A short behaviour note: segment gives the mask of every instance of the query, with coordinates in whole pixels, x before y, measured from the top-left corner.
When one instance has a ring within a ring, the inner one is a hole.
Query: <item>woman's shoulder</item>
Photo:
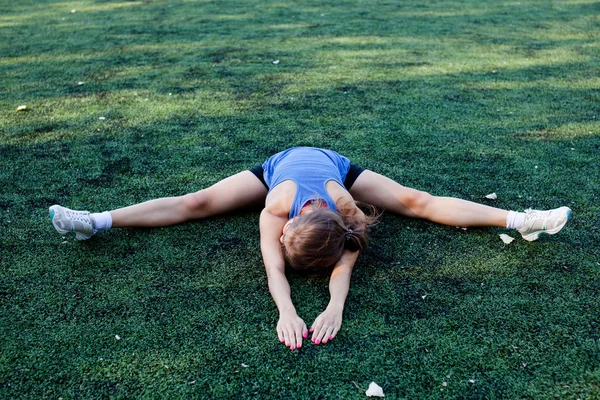
[[[265,203],[265,209],[274,215],[282,217],[288,217],[294,198],[296,191],[296,185],[292,180],[287,180],[280,183],[268,193]]]
[[[329,180],[326,184],[326,189],[329,195],[336,204],[340,202],[350,202],[354,203],[354,200],[350,193],[341,185],[337,181],[333,180]]]

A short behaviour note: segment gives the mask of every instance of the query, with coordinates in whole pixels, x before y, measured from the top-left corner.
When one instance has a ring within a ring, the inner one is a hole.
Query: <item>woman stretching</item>
[[[302,341],[312,332],[311,341],[316,344],[325,343],[335,337],[341,326],[344,304],[348,293],[351,273],[360,250],[366,246],[368,226],[377,218],[364,214],[356,205],[356,201],[404,216],[425,219],[445,225],[465,227],[504,227],[518,230],[524,239],[530,241],[536,240],[542,233],[554,234],[560,231],[570,217],[571,210],[567,207],[546,211],[527,210],[523,213],[503,210],[455,198],[433,196],[427,193],[403,186],[388,178],[350,163],[347,158],[333,151],[315,148],[302,147],[285,150],[271,157],[261,166],[231,176],[206,189],[178,197],[161,198],[107,212],[91,214],[87,211],[75,211],[56,205],[50,206],[50,217],[55,228],[61,235],[73,231],[77,240],[87,240],[98,231],[111,228],[140,227],[161,227],[213,216],[251,206],[264,205],[260,218],[260,246],[267,274],[269,289],[280,315],[276,330],[280,341],[293,350],[302,346]],[[330,272],[330,301],[325,311],[316,318],[309,329],[297,314],[291,299],[290,287],[285,275],[286,262],[290,267],[311,273]]]

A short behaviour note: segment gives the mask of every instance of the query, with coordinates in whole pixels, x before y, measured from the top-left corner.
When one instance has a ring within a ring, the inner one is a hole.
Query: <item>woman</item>
[[[347,158],[333,151],[307,147],[287,149],[271,157],[261,166],[229,177],[208,188],[182,196],[157,199],[107,212],[91,214],[86,211],[75,211],[56,205],[50,207],[50,216],[55,229],[62,234],[73,232],[78,240],[86,240],[102,229],[133,227],[161,227],[196,219],[200,219],[264,203],[260,218],[261,250],[267,273],[269,289],[280,313],[277,330],[280,341],[293,350],[302,346],[302,341],[312,332],[312,341],[316,344],[325,343],[335,337],[341,326],[344,304],[348,293],[351,272],[360,251],[366,245],[368,228],[377,218],[365,215],[356,205],[356,201],[404,216],[425,219],[445,225],[467,227],[504,227],[518,230],[526,241],[534,241],[543,233],[554,234],[561,230],[570,217],[571,210],[567,207],[546,211],[527,210],[523,213],[503,210],[455,198],[433,196],[427,193],[403,186],[384,176],[351,164]],[[331,272],[329,287],[331,297],[327,308],[315,320],[309,329],[297,314],[291,299],[290,287],[285,276],[286,261],[291,267],[313,273],[323,271]]]

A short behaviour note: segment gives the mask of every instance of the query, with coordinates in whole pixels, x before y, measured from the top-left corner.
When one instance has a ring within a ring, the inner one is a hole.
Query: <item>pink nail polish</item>
[[[332,340],[333,338],[333,336],[331,336],[330,335],[329,340]]]
[[[309,332],[313,332],[313,328],[311,327],[309,330]]]
[[[295,350],[295,346],[291,346],[290,349],[291,350]]]
[[[304,339],[307,339],[308,337],[308,333],[304,333],[303,336]]]
[[[320,344],[320,340],[317,339],[315,342],[316,344]]]

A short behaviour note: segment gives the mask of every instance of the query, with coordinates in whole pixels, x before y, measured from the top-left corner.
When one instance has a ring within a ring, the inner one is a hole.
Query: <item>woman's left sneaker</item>
[[[524,239],[528,241],[533,241],[537,239],[544,233],[553,235],[557,233],[562,229],[569,219],[571,215],[571,210],[567,207],[561,207],[556,209],[546,211],[532,210],[525,210],[525,223],[522,229],[518,229]]]
[[[78,240],[86,240],[92,237],[95,233],[93,220],[92,220],[88,211],[77,211],[66,208],[59,205],[52,205],[49,209],[50,218],[55,229],[62,234],[66,234],[71,232],[75,233],[75,238]]]

